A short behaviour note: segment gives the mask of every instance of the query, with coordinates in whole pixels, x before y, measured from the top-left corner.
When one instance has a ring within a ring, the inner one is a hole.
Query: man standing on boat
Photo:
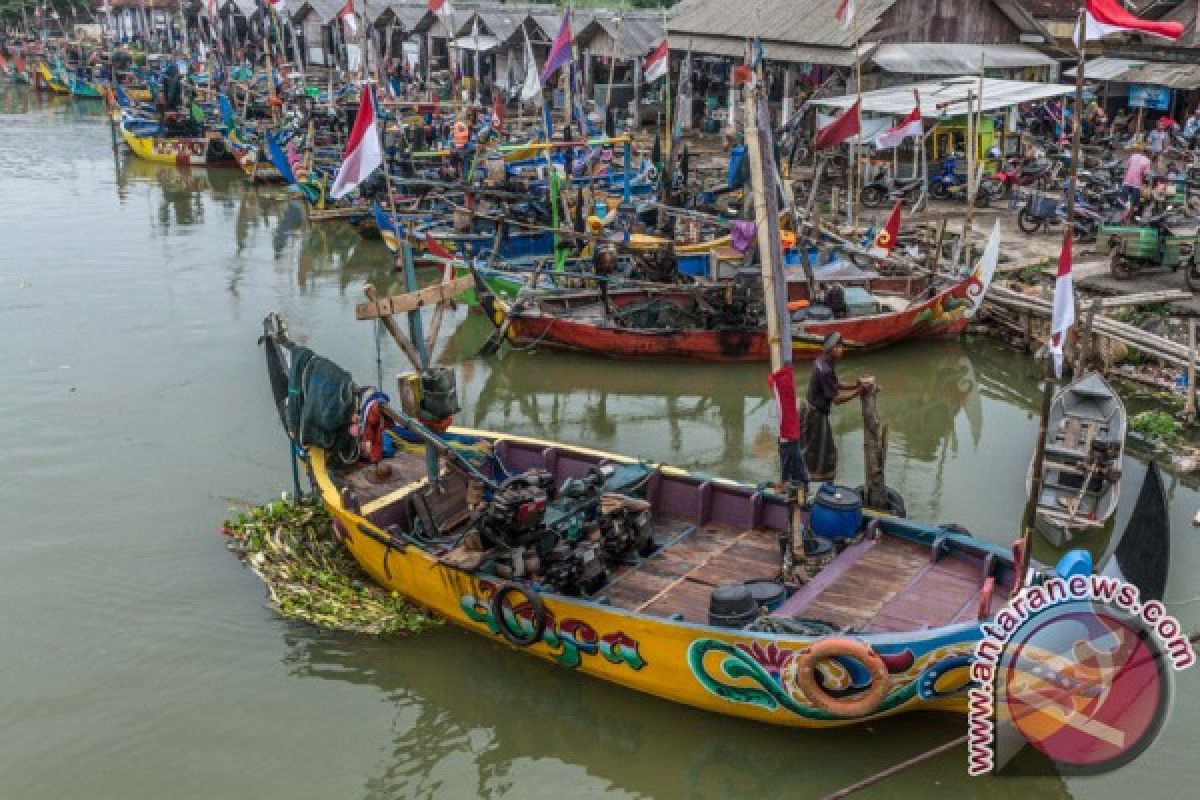
[[[835,479],[837,466],[837,449],[834,441],[830,418],[832,405],[839,405],[862,395],[869,385],[860,381],[853,384],[840,384],[835,369],[836,362],[840,360],[844,353],[841,333],[833,332],[826,337],[823,347],[823,353],[815,360],[810,378],[805,402],[802,412],[805,462],[810,479],[818,481],[830,481]]]

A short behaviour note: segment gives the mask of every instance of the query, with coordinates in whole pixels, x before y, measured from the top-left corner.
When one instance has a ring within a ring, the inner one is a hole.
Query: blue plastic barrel
[[[810,526],[816,535],[834,540],[854,538],[862,528],[862,503],[860,495],[852,489],[823,482],[817,491],[810,515]]]
[[[698,253],[696,254],[681,254],[677,255],[676,260],[678,271],[685,275],[702,277],[707,276],[709,267],[709,257],[707,253]]]
[[[727,176],[727,186],[732,188],[735,187],[735,181],[740,163],[745,154],[745,147],[742,145],[736,145],[731,150]]]

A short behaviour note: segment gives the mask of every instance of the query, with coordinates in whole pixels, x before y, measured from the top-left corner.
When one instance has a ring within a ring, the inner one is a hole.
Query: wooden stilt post
[[[1082,329],[1077,341],[1077,357],[1073,374],[1078,377],[1084,373],[1090,360],[1093,336],[1093,329],[1095,317],[1101,307],[1101,298],[1094,298],[1085,314]]]
[[[878,389],[873,376],[863,376],[860,380],[868,389],[860,394],[863,417],[865,492],[863,500],[865,507],[882,510],[886,510],[888,506],[885,472],[885,428],[881,422],[877,406]]]

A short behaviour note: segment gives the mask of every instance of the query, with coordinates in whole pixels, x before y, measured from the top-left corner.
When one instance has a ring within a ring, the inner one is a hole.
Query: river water
[[[263,587],[225,551],[218,529],[229,508],[269,499],[291,486],[286,445],[269,398],[256,338],[265,311],[283,311],[295,335],[367,379],[401,369],[401,356],[352,313],[365,280],[399,292],[386,250],[342,225],[308,226],[299,205],[279,189],[251,189],[234,170],[180,172],[115,155],[101,106],[0,87],[0,718],[0,798],[134,798],[815,797],[962,733],[961,717],[926,714],[828,733],[775,729],[679,707],[561,670],[455,629],[384,642],[326,633],[278,619],[264,604]],[[762,366],[630,365],[544,352],[510,354],[498,362],[473,355],[489,333],[487,321],[462,309],[444,325],[436,356],[457,367],[467,424],[578,443],[750,481],[768,480],[774,472],[773,424]],[[985,340],[895,348],[845,365],[842,374],[873,373],[882,385],[881,410],[891,430],[888,476],[916,518],[962,525],[1004,543],[1015,537],[1038,400],[1032,361]],[[1152,797],[1195,786],[1200,681],[1194,672],[1180,675],[1172,716],[1158,742],[1134,764],[1101,779],[1019,778],[967,779],[962,751],[942,756],[861,797]],[[1200,546],[1190,520],[1200,507],[1196,480],[1169,477],[1174,536],[1170,607],[1191,631],[1200,626]],[[861,423],[851,403],[836,418],[844,476],[861,476]],[[1139,484],[1143,465],[1129,457],[1126,501]]]

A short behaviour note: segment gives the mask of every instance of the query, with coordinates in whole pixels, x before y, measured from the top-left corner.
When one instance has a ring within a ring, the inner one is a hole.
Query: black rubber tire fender
[[[490,601],[489,609],[501,635],[512,644],[519,647],[526,647],[540,640],[545,628],[546,620],[545,608],[539,595],[530,589],[517,583],[505,582],[497,587]],[[511,629],[504,614],[504,597],[514,593],[519,593],[527,599],[533,611],[533,630],[519,634]]]

